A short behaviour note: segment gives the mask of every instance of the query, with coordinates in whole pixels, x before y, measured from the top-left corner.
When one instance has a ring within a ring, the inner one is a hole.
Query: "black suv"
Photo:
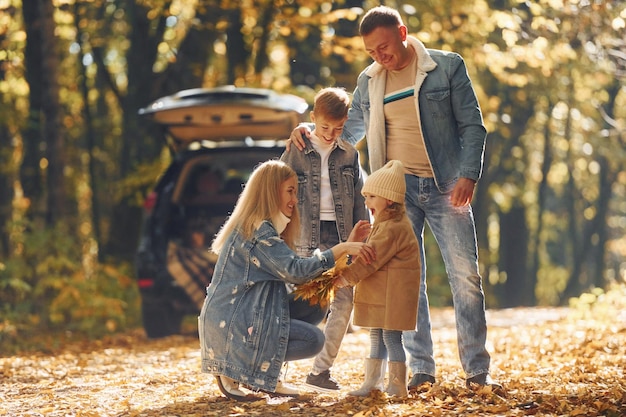
[[[255,166],[262,161],[279,157],[284,148],[284,141],[302,118],[309,106],[304,99],[293,95],[276,93],[270,90],[227,86],[211,89],[192,89],[159,99],[139,111],[140,115],[150,118],[165,129],[168,140],[175,153],[171,163],[145,201],[143,225],[136,257],[136,274],[141,295],[143,325],[148,337],[157,338],[179,333],[184,315],[198,314],[204,299],[206,286],[210,283],[216,258],[208,249],[214,236],[232,209],[244,184]]]

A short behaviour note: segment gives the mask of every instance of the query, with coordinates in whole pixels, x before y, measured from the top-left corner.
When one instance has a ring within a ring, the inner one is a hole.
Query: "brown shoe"
[[[470,378],[466,379],[466,387],[471,390],[476,390],[486,386],[491,387],[493,393],[501,397],[506,398],[506,391],[502,385],[494,381],[488,373],[483,373],[474,376]]]
[[[431,385],[435,383],[435,377],[427,374],[422,373],[414,374],[408,384],[408,388],[409,392],[414,392],[419,390],[427,383]]]

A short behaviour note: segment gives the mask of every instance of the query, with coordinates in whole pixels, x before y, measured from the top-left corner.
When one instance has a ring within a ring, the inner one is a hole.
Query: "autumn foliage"
[[[363,360],[368,352],[369,336],[365,328],[347,334],[332,372],[343,388],[339,394],[317,394],[308,392],[297,399],[263,397],[253,403],[239,403],[222,397],[212,376],[200,373],[200,355],[197,336],[193,334],[148,341],[140,330],[96,342],[75,343],[44,353],[25,353],[0,359],[0,415],[93,416],[350,416],[354,417],[431,416],[597,416],[617,417],[626,415],[626,378],[624,374],[626,359],[626,289],[620,288],[607,293],[591,295],[570,308],[524,308],[488,310],[488,348],[492,357],[492,376],[506,387],[507,394],[504,399],[487,388],[473,392],[465,388],[463,375],[458,358],[453,311],[449,308],[433,310],[433,335],[437,365],[437,382],[403,400],[395,400],[380,392],[366,398],[350,398],[345,392],[359,387],[363,380]],[[286,380],[292,384],[301,385],[312,364],[311,359],[290,363]]]
[[[335,280],[343,269],[345,269],[348,264],[350,258],[343,256],[337,260],[334,267],[324,272],[319,276],[303,284],[297,285],[294,292],[296,299],[308,300],[311,305],[318,304],[323,308],[328,307],[334,298],[335,286]]]

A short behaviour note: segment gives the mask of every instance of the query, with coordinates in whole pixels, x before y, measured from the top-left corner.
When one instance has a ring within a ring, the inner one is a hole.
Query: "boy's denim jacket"
[[[360,220],[368,219],[368,214],[361,191],[363,184],[363,174],[360,164],[358,151],[351,145],[337,138],[337,146],[330,152],[328,164],[330,183],[335,208],[336,222],[340,241],[346,242],[353,227]],[[293,168],[298,176],[298,206],[301,222],[301,231],[297,246],[297,253],[302,256],[309,256],[325,242],[320,242],[320,208],[321,158],[319,154],[314,148],[308,138],[304,138],[306,146],[302,152],[298,151],[295,147],[283,153],[281,159]]]
[[[416,38],[409,36],[406,41],[415,49],[418,59],[418,69],[415,81],[415,101],[427,153],[434,175],[434,179],[440,192],[449,192],[460,176],[477,181],[481,177],[486,134],[480,108],[462,57],[455,53],[428,49]],[[371,173],[380,168],[386,163],[386,148],[385,119],[383,111],[383,102],[385,91],[386,72],[382,66],[374,62],[359,75],[348,118],[341,138],[354,145],[366,135]]]
[[[324,271],[334,266],[335,262],[331,251],[316,252],[316,256],[305,258],[298,257],[279,236],[271,222],[265,220],[255,232],[251,239],[246,240],[238,231],[233,232],[221,250],[200,316],[198,326],[201,349],[202,371],[226,376],[245,383],[254,388],[274,391],[287,349],[290,323],[288,296],[285,283],[299,284],[318,276]]]

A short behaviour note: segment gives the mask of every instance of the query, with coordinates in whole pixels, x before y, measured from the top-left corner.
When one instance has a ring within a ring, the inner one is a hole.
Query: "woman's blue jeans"
[[[310,306],[308,301],[300,299],[296,300],[293,292],[289,296],[290,318],[290,326],[288,343],[285,357],[285,361],[290,361],[310,358],[316,355],[321,351],[324,344],[324,333],[316,326],[323,320],[328,310],[320,308],[319,305]]]
[[[474,220],[471,206],[453,207],[450,201],[450,193],[440,193],[433,179],[406,175],[406,208],[421,248],[422,277],[416,331],[404,331],[404,345],[410,355],[409,365],[413,374],[420,373],[435,376],[435,367],[426,279],[426,265],[423,242],[424,226],[427,222],[439,246],[448,276],[454,306],[459,354],[462,366],[467,378],[490,371],[490,356],[485,348],[487,328],[485,314],[485,303],[481,277],[478,268],[478,253]]]

